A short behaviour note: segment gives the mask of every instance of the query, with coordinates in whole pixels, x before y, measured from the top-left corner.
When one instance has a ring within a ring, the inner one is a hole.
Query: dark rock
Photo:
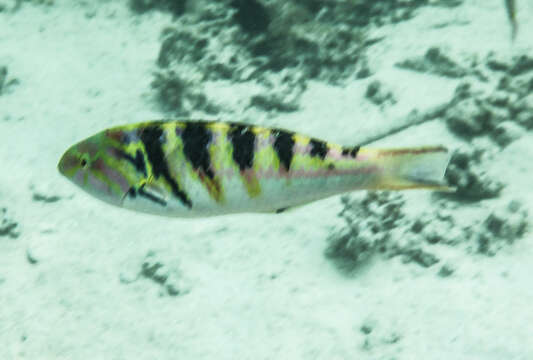
[[[143,13],[155,9],[169,12],[175,16],[179,16],[185,13],[187,4],[187,0],[130,0],[129,5],[131,10],[138,13]]]
[[[443,196],[472,201],[478,201],[482,199],[492,198],[498,196],[505,185],[491,178],[483,168],[482,158],[484,153],[483,149],[465,150],[460,149],[453,153],[448,168],[446,172],[445,177],[449,185],[456,188],[456,192],[449,194]]]

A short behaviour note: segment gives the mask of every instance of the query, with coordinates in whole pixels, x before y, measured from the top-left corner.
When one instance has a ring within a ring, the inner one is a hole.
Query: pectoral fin
[[[137,192],[139,196],[141,196],[162,206],[167,206],[167,197],[165,191],[155,184],[150,178],[141,182],[137,188]]]

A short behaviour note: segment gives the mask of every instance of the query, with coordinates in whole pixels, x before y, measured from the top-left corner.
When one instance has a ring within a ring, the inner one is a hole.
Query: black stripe
[[[137,171],[143,173],[144,176],[147,177],[147,173],[146,166],[143,154],[141,150],[139,149],[137,150],[135,158],[129,154],[119,149],[115,150],[119,157],[124,159],[128,161],[134,165]]]
[[[233,148],[233,159],[239,167],[240,171],[244,171],[245,169],[253,167],[253,163],[255,148],[255,134],[251,131],[249,127],[241,124],[233,124],[228,133],[228,137],[232,144]]]
[[[317,156],[322,159],[326,157],[328,150],[328,148],[327,143],[321,140],[313,139],[311,139],[310,142],[311,147],[310,154],[312,156]]]
[[[349,155],[353,158],[355,158],[360,148],[360,146],[356,146],[354,147],[346,147],[342,149],[342,154],[343,156],[347,156]]]
[[[289,171],[292,160],[294,153],[293,147],[295,142],[293,137],[294,133],[283,130],[273,130],[272,133],[275,138],[273,146],[277,154],[280,161],[284,166],[287,171]]]
[[[358,152],[359,152],[360,146],[356,146],[352,148],[350,152],[350,156],[353,158],[355,158],[356,157]]]
[[[167,165],[162,147],[162,144],[165,142],[163,129],[156,124],[155,125],[151,124],[141,129],[139,136],[144,145],[146,152],[148,161],[149,161],[152,167],[154,177],[158,179],[161,175],[170,186],[174,195],[179,198],[182,203],[189,208],[192,208],[192,203],[185,192],[181,190],[176,182],[171,176]],[[140,190],[139,193],[141,195]]]
[[[185,128],[181,134],[184,148],[183,150],[185,157],[192,165],[194,169],[200,170],[212,180],[214,177],[214,173],[211,167],[211,161],[208,149],[208,145],[212,138],[212,133],[206,127],[207,123],[197,122],[187,122]]]

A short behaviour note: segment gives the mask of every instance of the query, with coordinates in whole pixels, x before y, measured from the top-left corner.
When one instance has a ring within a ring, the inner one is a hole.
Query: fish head
[[[86,192],[99,199],[116,206],[122,206],[124,200],[133,187],[141,181],[143,175],[139,171],[132,156],[128,155],[128,145],[121,141],[124,132],[117,130],[107,130],[90,137],[70,147],[62,156],[58,164],[58,169],[60,173]]]

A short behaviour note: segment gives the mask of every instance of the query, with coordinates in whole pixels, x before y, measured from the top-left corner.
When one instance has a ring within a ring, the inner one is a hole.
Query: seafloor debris
[[[0,210],[0,237],[5,236],[12,238],[17,238],[20,234],[18,230],[18,223],[11,218],[8,214],[6,208],[2,207]]]
[[[5,3],[6,0],[2,0],[0,3],[0,12],[1,12],[5,10],[16,11],[20,9],[24,3],[28,3],[36,5],[40,5],[51,6],[55,4],[55,0],[13,0],[9,1],[9,0]]]
[[[441,266],[437,275],[444,278],[446,277],[450,277],[456,270],[456,268],[454,264],[448,261]]]
[[[32,200],[36,202],[53,203],[65,199],[71,199],[74,195],[70,193],[65,192],[57,183],[44,181],[32,181],[29,185],[29,189],[32,194]]]
[[[355,200],[349,196],[341,196],[344,207],[339,216],[345,220],[346,226],[339,228],[328,237],[328,247],[326,251],[326,256],[332,259],[342,269],[350,271],[355,265],[367,259],[378,251],[384,251],[386,245],[399,229],[403,229],[406,225],[405,214],[401,211],[405,201],[401,195],[389,192],[368,192],[365,198]]]
[[[250,106],[252,106],[268,112],[272,111],[275,112],[290,112],[297,111],[299,108],[297,102],[290,98],[286,98],[283,94],[269,93],[271,94],[265,95],[261,94],[252,96],[250,100]]]
[[[449,56],[445,55],[441,49],[437,47],[431,47],[426,51],[425,55],[421,57],[417,57],[405,60],[396,64],[397,67],[414,71],[434,74],[446,77],[457,78],[461,78],[470,75],[477,77],[481,80],[485,81],[486,77],[478,70],[468,64],[462,65],[457,61],[451,59]]]
[[[490,156],[486,150],[479,148],[474,148],[470,149],[458,149],[453,153],[445,175],[446,180],[450,186],[455,187],[455,192],[444,195],[463,200],[475,201],[483,199],[492,198],[498,196],[504,186],[504,184],[492,178],[484,168],[484,164],[491,159],[484,159]]]
[[[8,93],[12,90],[13,87],[19,83],[18,79],[14,78],[12,79],[8,79],[8,68],[5,66],[0,66],[0,95]]]
[[[136,12],[141,13],[155,9],[163,11],[167,11],[171,13],[176,16],[180,16],[185,12],[187,5],[187,0],[129,0],[129,5],[132,10]],[[197,1],[199,0],[192,0]]]
[[[402,338],[399,332],[395,331],[386,330],[384,326],[380,326],[376,320],[372,318],[367,318],[360,327],[360,332],[364,335],[364,339],[362,345],[362,349],[368,351],[373,351],[376,347],[384,345],[390,345],[397,344]]]
[[[62,196],[56,193],[53,185],[49,184],[38,183],[38,185],[32,184],[29,185],[30,190],[33,194],[32,199],[37,202],[51,203],[56,202],[62,199]]]
[[[524,235],[528,225],[528,213],[518,201],[511,201],[508,206],[487,212],[486,207],[476,207],[471,209],[475,214],[471,221],[465,223],[450,209],[447,201],[437,202],[437,208],[422,214],[407,216],[404,211],[405,202],[402,195],[385,192],[369,192],[364,198],[344,196],[342,200],[344,207],[339,215],[344,219],[345,225],[333,231],[327,240],[328,246],[325,252],[326,256],[334,261],[335,265],[341,270],[349,273],[356,269],[363,261],[378,253],[388,257],[400,256],[404,263],[414,262],[424,267],[429,267],[441,261],[436,245],[473,249],[477,253],[492,255]],[[439,270],[438,276],[445,277],[451,275],[455,270],[454,266],[447,262]]]
[[[175,296],[184,295],[190,292],[191,287],[189,282],[184,277],[182,273],[179,269],[179,265],[175,260],[163,261],[161,255],[151,251],[146,256],[141,267],[140,275],[148,279],[150,279],[162,286],[167,294],[171,296]]]
[[[515,56],[509,60],[502,59],[493,54],[489,54],[485,60],[476,66],[479,68],[484,67],[482,71],[489,71],[491,78],[497,77],[493,87],[488,86],[474,90],[473,83],[461,83],[457,88],[454,96],[444,116],[446,122],[450,130],[459,136],[468,139],[475,137],[484,136],[492,138],[499,146],[505,146],[523,135],[525,131],[533,128],[533,58],[526,55]]]
[[[297,107],[297,101],[307,81],[318,80],[340,85],[345,79],[366,77],[371,74],[365,54],[366,48],[379,40],[367,38],[367,25],[378,25],[405,20],[413,16],[417,8],[426,5],[445,5],[445,1],[438,2],[411,0],[399,2],[395,0],[375,1],[319,1],[313,0],[301,1],[229,0],[213,2],[202,1],[200,6],[192,6],[192,2],[187,2],[182,15],[177,18],[173,26],[163,30],[162,41],[157,64],[167,75],[159,76],[159,82],[164,79],[173,82],[173,74],[181,81],[196,86],[206,81],[225,80],[236,82],[250,81],[262,86],[267,94],[282,85],[287,88],[282,92],[294,100],[277,107],[278,101],[267,101],[272,95],[250,94],[252,106],[266,107],[269,111],[288,111]],[[158,6],[169,1],[145,1],[140,1],[141,8]],[[167,109],[175,109],[175,99],[170,97]]]
[[[375,80],[370,82],[365,93],[365,97],[373,103],[381,107],[388,105],[393,105],[397,102],[392,92],[392,91],[386,89],[386,88],[379,80]]]
[[[506,245],[511,244],[516,240],[523,236],[528,226],[528,212],[519,201],[513,200],[505,207],[496,209],[487,216],[483,222],[471,229],[467,229],[468,233],[475,241],[476,247],[476,251],[482,253],[493,256],[502,248]]]
[[[216,114],[219,110],[216,105],[212,104],[203,93],[200,85],[183,79],[172,71],[165,71],[157,73],[151,85],[155,92],[156,99],[163,109],[174,113],[179,116],[187,116],[193,111],[203,111],[209,114]]]

